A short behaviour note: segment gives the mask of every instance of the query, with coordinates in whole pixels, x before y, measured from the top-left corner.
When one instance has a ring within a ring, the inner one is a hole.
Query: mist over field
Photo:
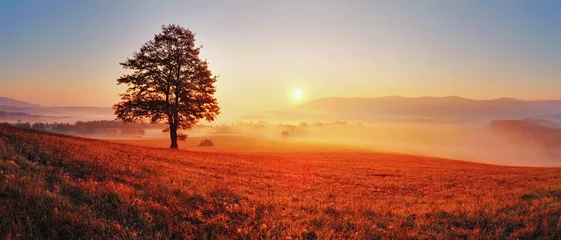
[[[301,151],[306,149],[299,145],[314,144],[326,148],[367,151],[404,153],[503,165],[526,166],[561,166],[559,146],[561,139],[547,139],[543,136],[526,137],[530,141],[517,141],[515,136],[521,132],[516,129],[510,129],[500,132],[492,131],[491,124],[494,120],[506,120],[541,119],[552,123],[547,128],[554,132],[561,117],[556,114],[561,108],[552,101],[524,101],[505,98],[483,101],[454,97],[434,98],[436,97],[406,98],[393,96],[378,98],[328,98],[309,101],[287,110],[246,114],[237,120],[235,118],[211,124],[202,122],[186,132],[188,146],[196,146],[201,139],[208,138],[219,140],[216,148],[239,151],[275,151],[285,147]],[[68,107],[46,108],[41,106],[18,101],[16,106],[4,106],[0,109],[8,110],[13,109],[25,112],[0,114],[0,121],[13,123],[22,122],[30,122],[30,127],[84,137],[129,139],[131,143],[164,147],[170,137],[162,131],[166,126],[140,123],[130,124],[111,122],[111,109],[98,107]],[[60,127],[34,127],[33,123],[47,123],[80,124],[74,127],[64,126],[63,133]],[[549,141],[545,147],[543,141]]]
[[[410,154],[449,158],[504,165],[533,166],[546,166],[559,165],[559,155],[548,152],[536,145],[513,141],[503,135],[491,132],[488,123],[403,123],[382,122],[378,123],[364,124],[360,126],[318,127],[310,127],[306,133],[287,140],[291,141],[297,141],[328,144],[339,144],[364,150],[388,152],[408,153]]]
[[[279,145],[289,143],[326,144],[336,148],[357,149],[361,150],[404,153],[465,160],[492,164],[522,166],[559,166],[560,148],[561,138],[548,139],[551,143],[547,146],[542,145],[544,136],[529,137],[522,135],[524,131],[515,128],[500,132],[493,131],[490,124],[496,120],[509,120],[540,119],[551,123],[545,130],[555,132],[561,119],[556,113],[561,112],[561,105],[556,101],[525,101],[509,98],[502,98],[482,101],[456,97],[434,97],[408,98],[391,96],[378,98],[328,98],[312,100],[283,111],[271,111],[245,115],[240,121],[196,127],[186,133],[192,137],[197,137],[217,135],[236,135],[252,140],[248,147],[260,146],[259,141],[275,141]],[[516,141],[517,136],[522,138],[526,137],[528,141]],[[267,151],[268,148],[262,145],[260,151]],[[283,131],[289,135],[282,137]],[[529,129],[529,132],[541,130]],[[245,151],[242,146],[238,151]],[[152,137],[158,137],[156,132]]]
[[[199,126],[187,132],[188,138],[184,144],[196,150],[202,150],[196,147],[201,139],[209,138],[219,143],[214,147],[219,149],[242,152],[247,151],[272,152],[277,151],[306,151],[311,146],[315,146],[314,150],[320,149],[336,151],[363,151],[405,153],[415,155],[438,157],[501,165],[522,166],[557,166],[561,165],[558,148],[553,149],[542,146],[537,142],[516,141],[512,136],[492,131],[489,122],[452,123],[448,122],[439,123],[429,122],[378,122],[374,123],[344,122],[322,123],[276,124],[264,122],[258,123],[242,123],[224,124],[212,126]],[[120,141],[141,145],[165,147],[168,140],[166,135],[157,129],[152,129],[140,138],[128,139],[121,138]],[[288,132],[288,136],[282,136],[282,132]]]

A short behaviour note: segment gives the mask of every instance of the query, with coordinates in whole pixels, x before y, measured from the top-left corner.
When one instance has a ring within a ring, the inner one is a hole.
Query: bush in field
[[[289,135],[290,135],[288,131],[285,131],[281,132],[281,138],[285,139],[289,137]]]
[[[213,140],[205,139],[204,140],[203,139],[199,145],[200,146],[214,146],[213,142],[211,141]]]

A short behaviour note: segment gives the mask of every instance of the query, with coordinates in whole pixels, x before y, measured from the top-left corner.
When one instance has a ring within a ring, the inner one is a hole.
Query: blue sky
[[[390,95],[417,96],[441,96],[454,95],[482,99],[507,96],[525,99],[561,99],[561,1],[451,1],[437,0],[415,1],[293,1],[131,1],[0,1],[0,95],[53,106],[70,105],[92,105],[109,106],[118,100],[118,94],[124,88],[116,86],[116,79],[125,72],[118,65],[160,30],[161,25],[175,23],[191,29],[197,34],[197,44],[203,45],[202,56],[208,59],[211,69],[219,76],[218,97],[225,112],[246,112],[287,107],[296,103],[288,97],[294,88],[301,88],[306,99],[333,96],[367,97]]]

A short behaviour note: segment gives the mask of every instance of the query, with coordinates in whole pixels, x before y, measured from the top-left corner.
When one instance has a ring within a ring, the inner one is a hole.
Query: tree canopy
[[[213,75],[206,60],[202,60],[199,55],[201,47],[195,46],[195,34],[188,29],[175,25],[164,25],[160,33],[156,34],[153,39],[143,44],[139,51],[133,53],[133,57],[119,64],[125,69],[132,70],[131,74],[126,74],[117,79],[118,84],[127,86],[128,88],[125,93],[121,94],[121,101],[113,106],[117,118],[125,122],[146,121],[153,123],[165,122],[168,126],[164,131],[170,131],[171,148],[178,148],[177,141],[186,139],[186,135],[177,131],[189,129],[202,119],[213,121],[220,112],[217,100],[215,97],[217,76]]]

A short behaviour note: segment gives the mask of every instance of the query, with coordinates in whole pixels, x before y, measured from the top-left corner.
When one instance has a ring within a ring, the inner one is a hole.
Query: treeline
[[[45,121],[60,120],[66,117],[58,116],[48,116],[33,114],[31,114],[23,112],[12,112],[0,111],[0,121],[10,122],[14,122],[17,120],[21,121],[21,120],[34,122],[39,121]]]
[[[34,115],[22,112],[10,112],[0,111],[0,117],[35,117],[40,115]]]
[[[528,119],[524,120],[495,120],[490,123],[490,128],[493,132],[498,133],[514,141],[541,146],[549,150],[555,150],[561,147],[561,125],[552,121],[539,119]]]
[[[279,136],[283,138],[306,136],[309,132],[309,130],[315,129],[320,130],[325,128],[346,127],[344,128],[355,127],[363,127],[362,123],[350,124],[345,121],[325,122],[316,122],[314,123],[302,122],[298,124],[282,124],[262,121],[260,122],[239,122],[231,124],[221,124],[213,126],[197,125],[195,129],[205,129],[208,134],[235,134],[254,135],[263,136],[267,135],[272,136]]]
[[[228,124],[209,125],[201,124],[195,125],[187,134],[201,135],[230,134],[238,134],[268,137],[280,137],[284,138],[289,137],[299,137],[308,135],[310,130],[315,129],[339,128],[343,127],[347,128],[352,127],[362,127],[362,123],[356,123],[350,124],[345,121],[323,122],[316,122],[312,123],[302,122],[298,124],[285,124],[260,121],[262,122],[239,122]],[[32,123],[19,121],[16,123],[5,123],[16,127],[35,130],[69,135],[82,136],[109,137],[134,137],[146,135],[146,130],[151,129],[163,130],[168,126],[164,124],[125,124],[119,121],[102,120],[100,121],[79,121],[74,124],[66,123],[44,123],[40,122]]]
[[[149,128],[148,125],[140,124],[127,124],[117,121],[111,121],[103,120],[101,121],[79,121],[74,124],[64,123],[47,123],[37,122],[32,124],[28,122],[24,123],[20,121],[11,125],[16,127],[56,133],[69,135],[88,136],[94,136],[117,137],[124,136],[128,137],[133,136],[141,136],[145,134],[145,129]]]

